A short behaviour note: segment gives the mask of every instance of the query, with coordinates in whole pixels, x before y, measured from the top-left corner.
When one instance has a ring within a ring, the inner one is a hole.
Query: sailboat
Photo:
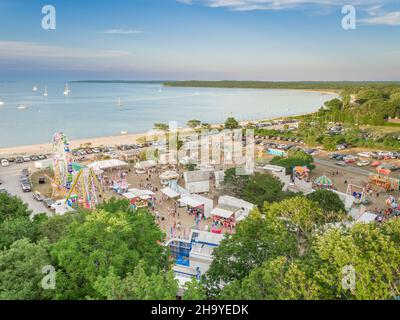
[[[22,110],[28,109],[27,108],[27,106],[22,104],[21,105],[17,107],[17,109]]]
[[[118,98],[118,101],[117,106],[122,106],[121,99],[122,98]]]
[[[4,104],[4,102],[2,101],[0,101],[0,106],[3,106]]]
[[[32,91],[35,92],[38,90],[37,86],[33,86]]]
[[[48,93],[47,86],[45,86],[45,90],[43,95],[46,97],[48,96]]]
[[[63,93],[65,96],[70,96],[68,95],[72,92],[71,91],[68,86],[68,84],[67,82]]]

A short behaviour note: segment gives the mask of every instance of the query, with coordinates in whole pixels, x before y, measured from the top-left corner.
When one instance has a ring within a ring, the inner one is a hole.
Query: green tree
[[[193,129],[199,127],[201,125],[201,121],[199,120],[198,120],[192,119],[194,120],[190,120],[187,122],[187,126]]]
[[[283,220],[273,216],[266,218],[263,217],[258,210],[254,210],[248,218],[237,225],[235,234],[227,236],[213,252],[214,258],[209,270],[203,277],[202,282],[206,289],[208,297],[215,297],[220,291],[220,283],[230,283],[236,280],[240,280],[246,277],[252,269],[260,266],[267,260],[283,255],[296,255],[296,240],[293,233],[287,229],[286,224]]]
[[[280,256],[276,258],[268,260],[261,266],[253,269],[248,276],[241,281],[235,281],[227,285],[221,292],[220,298],[230,300],[234,299],[247,300],[300,300],[317,299],[320,289],[313,278],[308,275],[305,269],[304,263],[297,259],[293,260],[283,256]]]
[[[267,218],[274,217],[284,218],[290,230],[295,230],[295,233],[298,245],[298,255],[303,256],[307,253],[313,234],[322,226],[328,223],[340,222],[346,220],[346,215],[342,212],[323,212],[316,202],[311,201],[304,197],[300,196],[284,200],[279,203],[265,204],[263,212],[265,213]]]
[[[43,290],[41,283],[44,276],[42,273],[42,268],[51,264],[51,260],[48,254],[48,245],[47,241],[41,241],[36,244],[32,243],[27,239],[20,239],[15,242],[7,249],[0,251],[0,299],[21,300],[48,299],[52,294],[52,290]]]
[[[309,168],[311,170],[315,168],[313,164],[314,160],[312,156],[308,154],[301,150],[290,150],[288,154],[288,157],[274,157],[270,162],[270,164],[280,166],[285,168],[287,172],[288,173],[292,173],[294,167],[297,166],[305,166]]]
[[[224,128],[225,127],[226,129],[230,129],[230,130],[239,128],[239,123],[235,118],[231,117],[229,117],[225,122]]]
[[[237,169],[239,168],[231,168],[224,171],[224,182],[223,187],[224,193],[225,193],[232,196],[237,196],[235,197],[241,196],[243,190],[250,178],[248,175],[243,175],[237,174]]]
[[[149,270],[144,261],[140,261],[138,265],[134,269],[133,273],[129,273],[122,279],[114,273],[112,268],[106,277],[99,277],[94,284],[94,287],[97,292],[99,297],[109,300],[175,300],[178,290],[178,284],[172,271],[164,272],[151,273],[150,275],[146,274],[146,270]]]
[[[335,139],[331,136],[328,135],[323,138],[323,145],[324,149],[328,151],[332,151],[336,150],[336,146]]]
[[[8,219],[13,219],[21,217],[25,218],[29,218],[32,212],[28,209],[28,205],[22,202],[21,199],[15,196],[10,196],[5,193],[0,193],[0,223],[1,223]]]
[[[202,283],[197,280],[197,279],[193,278],[193,279],[185,284],[185,291],[183,295],[183,300],[195,300],[197,301],[202,300],[206,300],[207,296],[206,290]]]
[[[168,124],[160,123],[155,123],[154,125],[154,129],[160,130],[163,131],[167,131],[169,130],[169,126]]]
[[[272,202],[279,201],[285,198],[288,195],[282,191],[283,185],[278,179],[274,177],[269,175],[256,173],[250,177],[248,181],[245,185],[241,193],[241,197],[245,200],[256,205],[260,208],[262,208],[265,202]]]
[[[345,212],[345,208],[344,204],[336,193],[326,190],[318,190],[316,191],[311,193],[306,196],[309,200],[316,202],[323,211],[328,212],[336,211],[337,212]]]
[[[144,260],[147,266],[151,266],[155,270],[164,270],[168,265],[166,250],[161,244],[164,239],[164,235],[155,223],[151,214],[145,210],[140,210],[134,213],[118,211],[110,213],[103,210],[88,213],[84,222],[73,221],[68,227],[67,232],[51,247],[51,253],[59,267],[57,275],[59,279],[57,287],[58,297],[64,299],[82,299],[87,296],[97,297],[93,285],[99,276],[106,277],[111,267],[117,276],[124,277],[136,267],[140,260]]]
[[[323,299],[360,299],[364,300],[391,299],[399,295],[400,285],[400,255],[398,239],[400,228],[400,219],[395,219],[381,226],[373,224],[356,224],[353,228],[342,229],[336,228],[328,231],[321,236],[316,238],[313,248],[312,260],[315,273],[314,277],[321,287],[322,294],[318,298]],[[348,286],[343,286],[343,278],[354,276],[353,281],[348,281]],[[392,233],[393,229],[397,232]]]

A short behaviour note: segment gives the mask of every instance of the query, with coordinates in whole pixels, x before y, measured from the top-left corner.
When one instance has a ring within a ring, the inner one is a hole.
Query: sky
[[[254,80],[289,81],[400,80],[400,0],[172,0],[92,0],[88,1],[70,0],[0,0],[0,80],[53,78],[63,80],[100,79],[149,80]],[[46,30],[42,29],[42,7],[50,4],[56,9],[56,30]],[[353,5],[356,10],[356,29],[346,31],[342,26],[342,19],[346,16],[342,12],[343,5]]]

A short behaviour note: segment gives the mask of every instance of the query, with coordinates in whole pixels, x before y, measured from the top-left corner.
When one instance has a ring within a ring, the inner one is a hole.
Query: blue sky
[[[55,78],[64,80],[85,79],[135,79],[142,80],[165,79],[204,79],[217,80],[226,79],[251,80],[400,80],[400,1],[396,0],[213,0],[111,0],[82,1],[76,0],[0,0],[0,80],[27,78]],[[353,4],[357,10],[357,30],[344,30],[341,25],[343,15],[341,11],[344,4]],[[56,8],[57,30],[46,31],[41,28],[42,13],[41,8],[48,3]]]

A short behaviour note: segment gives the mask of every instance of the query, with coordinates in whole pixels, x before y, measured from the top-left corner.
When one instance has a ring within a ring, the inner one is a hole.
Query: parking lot
[[[32,192],[23,192],[21,187],[20,178],[22,169],[29,168],[33,170],[34,166],[34,162],[20,164],[14,163],[7,167],[0,167],[0,181],[3,183],[0,185],[0,189],[4,189],[11,194],[20,197],[29,207],[32,211],[34,215],[41,213],[50,213],[50,211],[45,207],[43,203],[35,200]]]

